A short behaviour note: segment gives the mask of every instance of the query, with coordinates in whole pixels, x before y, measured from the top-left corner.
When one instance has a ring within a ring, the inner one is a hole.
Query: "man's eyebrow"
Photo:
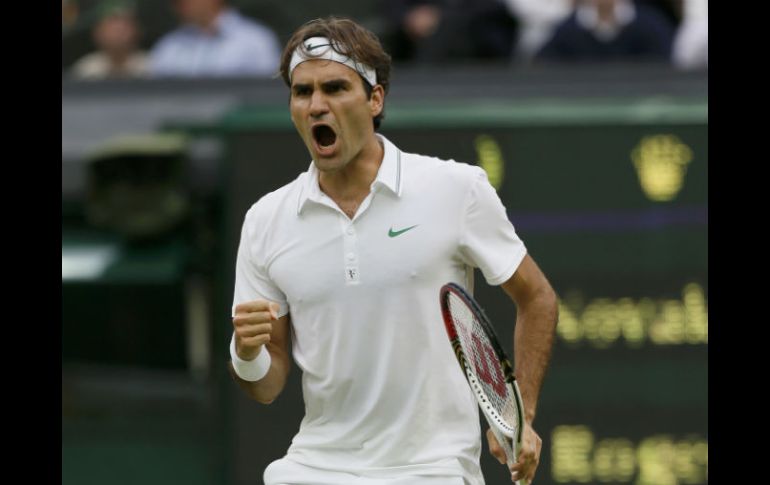
[[[340,87],[349,85],[350,83],[347,79],[341,78],[337,78],[339,79],[334,79],[322,82],[322,87],[326,88],[327,87]]]
[[[345,87],[350,85],[350,81],[346,79],[342,78],[338,78],[321,82],[321,87],[324,89]],[[291,90],[295,92],[301,90],[312,89],[312,83],[302,83],[298,82],[291,86]]]

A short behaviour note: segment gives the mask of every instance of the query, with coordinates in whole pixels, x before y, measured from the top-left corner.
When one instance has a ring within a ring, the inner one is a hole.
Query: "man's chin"
[[[323,157],[316,154],[313,160],[316,167],[320,172],[334,172],[340,169],[344,165],[336,156],[332,157]]]

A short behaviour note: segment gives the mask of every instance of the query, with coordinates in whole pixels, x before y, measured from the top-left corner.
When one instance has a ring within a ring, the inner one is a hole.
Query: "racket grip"
[[[516,462],[515,453],[514,449],[511,445],[511,440],[507,437],[493,425],[490,425],[491,428],[499,444],[501,444],[506,456],[506,462],[509,468]],[[523,479],[513,482],[517,485],[529,485],[529,482]]]
[[[514,482],[515,485],[529,485],[529,482],[523,479],[521,479]],[[510,465],[511,463],[509,462],[508,464]]]
[[[508,449],[506,449],[507,460],[506,460],[509,467],[514,463],[515,463],[514,453],[517,453],[516,452],[512,446],[510,454],[508,454]],[[514,481],[514,485],[529,485],[529,482],[523,479],[519,480]]]
[[[507,449],[506,452],[507,458],[506,462],[509,467],[515,462],[513,458],[513,456],[508,454]],[[515,485],[529,485],[529,482],[523,479],[521,479],[514,482]]]

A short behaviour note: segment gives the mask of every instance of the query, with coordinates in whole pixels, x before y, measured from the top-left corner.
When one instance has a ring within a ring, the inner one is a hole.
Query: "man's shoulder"
[[[405,170],[412,173],[412,175],[417,181],[426,180],[433,182],[438,182],[458,184],[469,184],[485,172],[480,167],[463,162],[459,162],[453,159],[444,159],[437,157],[413,153],[401,152],[405,162]]]
[[[281,211],[292,210],[296,210],[296,204],[299,190],[303,188],[308,172],[302,172],[292,181],[276,189],[261,196],[249,209],[246,216],[247,219],[260,219],[274,215],[278,215]]]

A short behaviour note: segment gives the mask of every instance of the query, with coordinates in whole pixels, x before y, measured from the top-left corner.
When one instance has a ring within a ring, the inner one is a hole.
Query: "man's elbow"
[[[251,399],[261,404],[268,405],[272,403],[277,398],[280,393],[280,390],[258,388],[252,383],[248,383],[245,381],[239,381],[240,386]]]
[[[548,314],[553,316],[550,320],[555,328],[558,321],[558,297],[555,291],[549,283],[539,289],[537,299],[540,305]]]
[[[558,297],[555,291],[550,284],[545,286],[543,292],[545,301],[547,302],[548,306],[554,308],[554,309],[558,308]]]

